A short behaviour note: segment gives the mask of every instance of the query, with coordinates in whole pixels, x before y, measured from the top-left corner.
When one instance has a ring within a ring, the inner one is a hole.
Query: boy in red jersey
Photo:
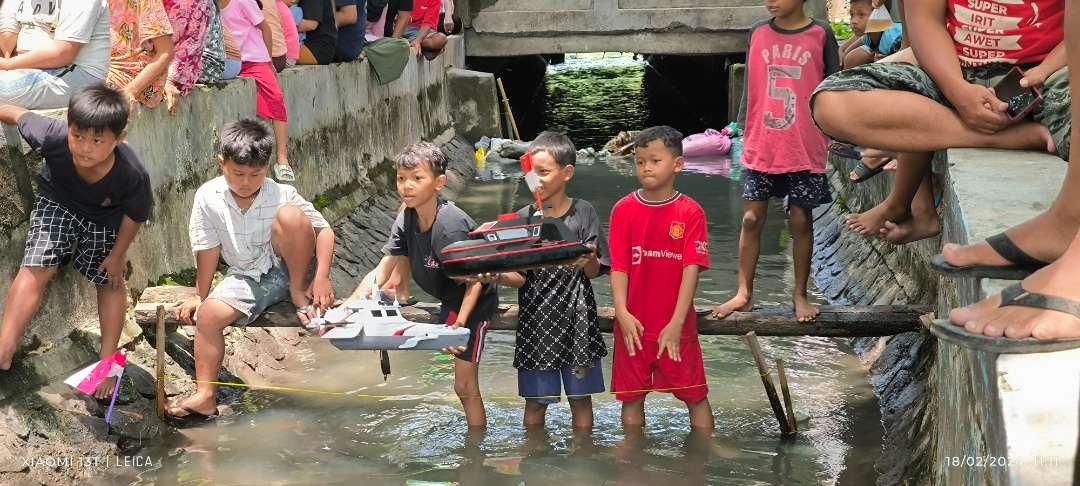
[[[649,390],[669,392],[687,404],[692,428],[710,430],[714,427],[693,305],[699,271],[709,267],[708,241],[705,215],[699,204],[674,188],[675,175],[683,169],[682,135],[671,127],[659,126],[642,130],[635,141],[636,175],[642,188],[623,198],[613,207],[610,220],[611,285],[617,323],[614,331],[615,347],[612,371],[612,390],[622,405],[623,427],[644,425],[644,399]]]

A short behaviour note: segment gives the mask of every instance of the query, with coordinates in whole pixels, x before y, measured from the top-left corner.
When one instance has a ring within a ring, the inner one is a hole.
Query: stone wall
[[[379,87],[367,62],[291,69],[279,74],[289,112],[289,159],[298,173],[297,189],[309,199],[329,205],[322,211],[333,222],[346,216],[371,196],[392,189],[391,157],[407,144],[424,138],[444,145],[453,138],[452,115],[459,104],[448,84],[448,68],[465,66],[462,38],[453,36],[444,53],[434,61],[411,60],[399,80]],[[224,123],[242,116],[254,116],[254,83],[242,79],[215,86],[197,88],[183,102],[175,117],[162,109],[138,110],[128,128],[128,141],[137,151],[150,174],[156,200],[151,219],[141,230],[128,254],[131,264],[129,284],[135,292],[157,281],[161,276],[193,267],[186,230],[194,192],[201,183],[217,175],[217,133]],[[22,349],[30,355],[18,372],[0,376],[0,401],[14,392],[14,382],[27,385],[56,378],[95,356],[97,323],[94,290],[76,272],[64,268],[52,284],[39,313],[29,329]],[[33,176],[41,162],[21,141],[15,127],[5,126],[0,139],[0,170],[9,175],[0,182],[0,223],[4,236],[0,241],[0,294],[4,294],[18,269],[26,235]],[[129,342],[140,330],[131,327],[122,342]],[[58,110],[50,115],[60,117],[65,114]]]

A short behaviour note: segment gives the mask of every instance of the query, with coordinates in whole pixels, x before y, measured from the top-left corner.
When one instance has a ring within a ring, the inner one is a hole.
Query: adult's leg
[[[953,310],[950,314],[951,323],[964,326],[967,330],[989,336],[1006,336],[1012,338],[1033,337],[1040,340],[1050,340],[1070,338],[1080,338],[1080,318],[1061,312],[1016,306],[1000,307],[1001,295],[995,295],[973,305]],[[1074,233],[1071,242],[1060,258],[1022,281],[1023,288],[1027,291],[1080,301],[1080,233]],[[1068,3],[1066,7],[1066,44],[1068,48],[1068,63],[1072,66],[1080,66],[1080,49],[1074,48],[1080,40],[1080,14],[1075,5]],[[1054,204],[1080,204],[1080,173],[1070,164],[1062,190]],[[1070,91],[1074,93],[1078,80],[1074,69],[1069,71]],[[1070,150],[1076,147],[1076,135],[1070,133]],[[1071,123],[1075,123],[1080,116],[1076,111],[1071,111]],[[1075,150],[1069,158],[1074,160]]]
[[[89,76],[80,68],[66,69],[50,70],[24,69],[9,71],[0,71],[0,104],[8,104],[29,109],[47,109],[66,108],[73,93],[94,81],[99,82],[103,80]],[[64,73],[63,77],[58,75]]]
[[[716,307],[712,314],[719,318],[724,318],[734,312],[741,312],[750,311],[753,306],[753,291],[756,266],[760,253],[760,239],[763,227],[767,218],[768,200],[764,201],[745,201],[744,205],[745,209],[739,241],[739,258],[738,289],[736,295],[726,302]]]
[[[968,127],[953,110],[926,96],[906,91],[877,89],[869,91],[822,91],[816,94],[812,102],[814,118],[823,131],[833,137],[863,146],[899,152],[924,152],[955,148],[991,148],[1053,151],[1053,144],[1046,128],[1034,122],[1022,123],[1008,127],[994,134],[982,133]]]
[[[807,291],[813,245],[813,217],[810,210],[791,204],[789,210],[789,225],[792,237],[792,247],[794,267],[795,283],[793,291],[793,302],[795,314],[798,321],[803,322],[811,321],[819,315],[820,311],[816,306],[811,305],[807,298]]]
[[[12,360],[24,333],[31,320],[38,310],[45,291],[51,279],[56,273],[58,267],[20,267],[18,272],[9,289],[5,303],[2,326],[0,326],[0,370],[9,370],[12,364]]]
[[[189,408],[205,415],[215,414],[216,408],[216,394],[217,386],[213,382],[217,382],[225,352],[223,329],[244,315],[224,302],[213,298],[207,298],[198,309],[196,317],[196,333],[194,341],[195,374],[197,390],[194,394],[182,400],[175,401],[168,406],[167,414],[179,417],[190,414],[183,407]]]
[[[99,355],[100,359],[108,358],[117,352],[127,307],[127,288],[125,284],[115,288],[108,284],[103,285],[97,285],[97,300],[100,330],[101,334]],[[100,400],[111,396],[115,382],[113,377],[102,382],[95,391],[94,396]]]
[[[288,270],[289,282],[289,293],[292,303],[298,307],[307,306],[310,302],[306,294],[308,269],[314,256],[316,236],[310,221],[304,212],[298,207],[291,205],[280,207],[276,214],[271,229],[271,243],[275,253],[283,259]]]

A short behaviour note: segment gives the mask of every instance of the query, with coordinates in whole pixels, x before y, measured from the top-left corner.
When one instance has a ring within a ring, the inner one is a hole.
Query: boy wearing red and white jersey
[[[709,267],[708,239],[704,212],[698,203],[674,188],[675,175],[683,169],[682,135],[671,127],[659,126],[642,130],[635,142],[636,175],[642,188],[621,199],[613,208],[610,219],[611,286],[616,315],[615,339],[611,389],[622,405],[623,426],[642,426],[644,422],[644,398],[649,391],[669,392],[687,404],[692,428],[711,430],[714,426],[698,336],[693,300],[699,272]]]

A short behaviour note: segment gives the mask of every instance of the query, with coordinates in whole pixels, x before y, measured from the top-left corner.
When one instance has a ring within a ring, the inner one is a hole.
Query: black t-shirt
[[[409,12],[411,13],[414,7],[413,0],[390,0],[387,4],[387,10],[384,28],[384,37],[392,37],[396,18],[398,12]]]
[[[580,268],[549,268],[524,272],[526,283],[519,290],[519,325],[517,333],[514,363],[515,368],[530,370],[553,370],[573,366],[589,365],[608,353],[597,323],[597,306],[591,281]],[[589,202],[574,198],[569,209],[561,218],[582,243],[595,243],[603,274],[610,264],[606,240],[601,229],[598,213]],[[520,216],[527,216],[535,210],[532,205],[517,211]]]
[[[139,223],[145,222],[150,216],[153,202],[152,192],[148,174],[133,150],[126,142],[116,146],[114,166],[102,179],[92,184],[85,183],[77,174],[67,141],[68,127],[65,121],[52,119],[32,112],[21,116],[18,121],[20,133],[30,146],[41,154],[45,161],[37,177],[38,192],[78,215],[118,231],[124,215]]]
[[[418,215],[414,209],[408,208],[399,214],[391,230],[389,238],[383,249],[384,254],[395,256],[408,256],[413,279],[424,291],[441,301],[443,313],[459,311],[467,287],[451,278],[442,270],[438,252],[449,244],[469,239],[468,233],[476,227],[475,223],[465,212],[452,203],[440,200],[435,221],[429,231],[421,232]],[[485,285],[474,309],[467,320],[473,322],[490,319],[497,309],[498,299],[495,285]]]
[[[306,33],[306,38],[303,44],[309,49],[320,64],[327,64],[333,61],[336,49],[338,31],[336,26],[335,9],[332,0],[299,0],[299,5],[303,13],[302,19],[320,22],[315,30]]]

